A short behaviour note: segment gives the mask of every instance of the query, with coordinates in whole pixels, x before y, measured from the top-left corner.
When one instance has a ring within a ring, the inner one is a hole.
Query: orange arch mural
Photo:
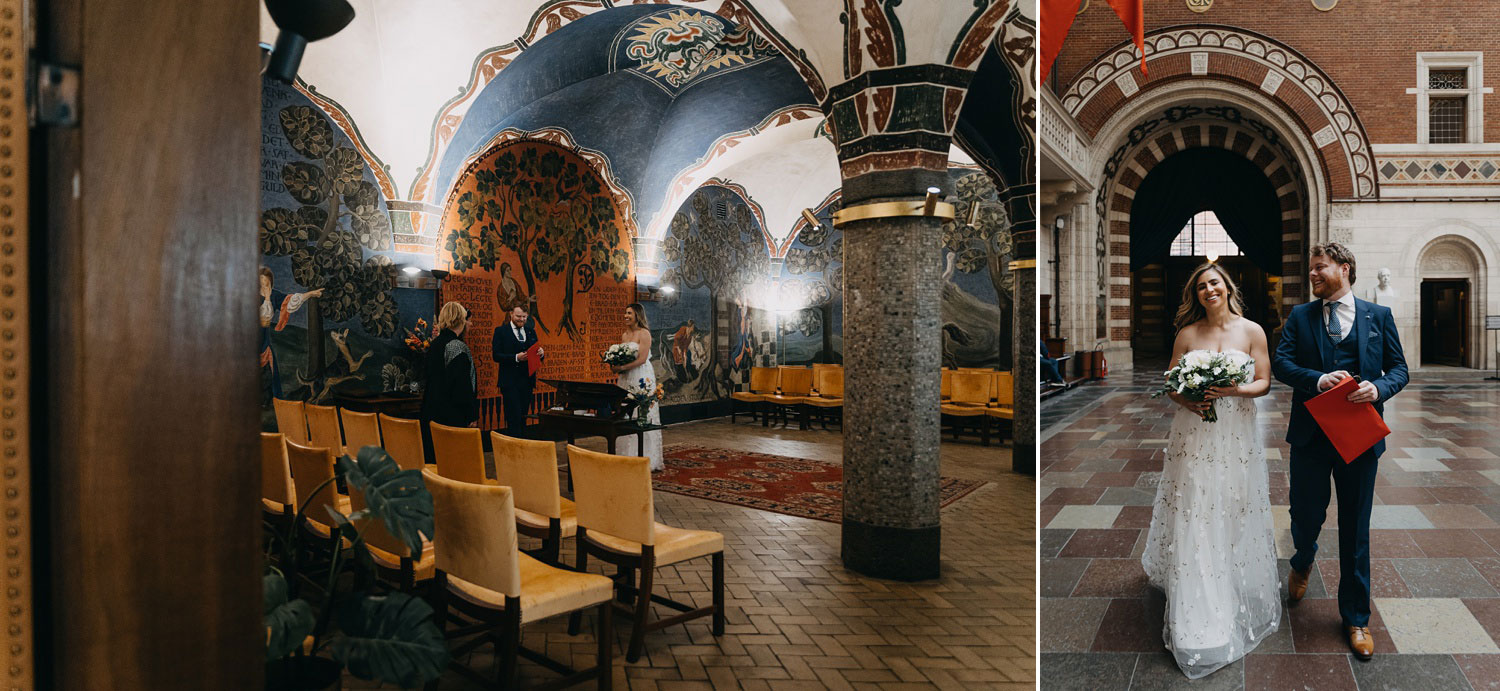
[[[574,152],[546,141],[521,139],[503,143],[470,163],[449,196],[442,217],[443,239],[440,251],[453,272],[443,283],[442,299],[462,302],[472,313],[469,331],[464,338],[474,355],[481,399],[497,397],[496,366],[491,356],[492,332],[513,306],[526,305],[547,356],[538,378],[610,382],[616,377],[598,356],[624,332],[623,307],[634,301],[635,281],[630,272],[632,251],[625,219],[596,170]]]

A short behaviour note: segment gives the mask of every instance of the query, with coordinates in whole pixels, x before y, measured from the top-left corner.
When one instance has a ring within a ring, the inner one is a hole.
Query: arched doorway
[[[1420,326],[1420,348],[1415,359],[1424,366],[1480,367],[1483,362],[1483,344],[1482,318],[1484,313],[1482,255],[1467,239],[1453,234],[1435,239],[1423,248],[1418,261],[1419,273],[1418,317]]]
[[[1281,206],[1274,187],[1263,168],[1231,149],[1204,147],[1175,152],[1151,169],[1135,193],[1130,219],[1133,310],[1132,346],[1137,360],[1155,361],[1170,355],[1174,331],[1172,322],[1188,275],[1200,264],[1212,258],[1230,274],[1244,294],[1248,317],[1272,331],[1279,325],[1276,290],[1282,265]]]

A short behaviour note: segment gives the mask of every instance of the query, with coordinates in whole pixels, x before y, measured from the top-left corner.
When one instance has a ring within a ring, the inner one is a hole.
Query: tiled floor
[[[727,634],[715,640],[706,618],[647,635],[645,656],[635,665],[623,662],[629,624],[616,620],[616,689],[1035,688],[1035,480],[1012,473],[1008,447],[946,442],[941,446],[943,475],[988,480],[989,484],[943,510],[943,577],[936,581],[907,583],[866,578],[841,567],[840,528],[838,524],[781,515],[662,492],[655,493],[658,520],[671,525],[720,531],[726,536]],[[675,425],[666,431],[664,443],[682,442],[839,462],[842,452],[839,431],[766,429],[746,421],[731,426],[726,420]],[[564,620],[546,621],[523,628],[523,643],[582,668],[593,664],[593,617],[586,617],[582,633],[568,637]],[[671,597],[706,603],[710,597],[708,561],[657,570],[658,582]],[[551,674],[526,663],[523,678],[533,683],[552,678]],[[443,688],[479,688],[451,672],[443,681]],[[363,688],[366,683],[348,679],[345,688]],[[564,557],[570,563],[572,540],[567,540]],[[471,663],[484,664],[484,652]]]
[[[1393,431],[1380,464],[1372,522],[1373,633],[1378,653],[1371,662],[1359,662],[1346,652],[1335,599],[1338,571],[1335,509],[1331,506],[1307,599],[1285,611],[1279,631],[1243,660],[1191,684],[1193,688],[1440,689],[1500,689],[1500,407],[1500,382],[1482,381],[1488,373],[1447,369],[1412,372],[1412,385],[1386,405],[1386,419]],[[1044,404],[1041,490],[1041,686],[1045,689],[1158,689],[1190,685],[1163,648],[1161,634],[1163,594],[1148,585],[1140,561],[1170,420],[1170,403],[1145,397],[1163,368],[1153,365],[1066,393]],[[1267,450],[1283,590],[1291,548],[1287,502],[1288,446],[1283,442],[1290,391],[1277,383],[1270,395],[1257,400],[1260,428]]]

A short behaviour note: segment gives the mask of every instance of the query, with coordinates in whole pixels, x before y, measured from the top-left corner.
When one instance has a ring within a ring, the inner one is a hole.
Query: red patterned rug
[[[842,522],[842,466],[835,463],[674,443],[664,449],[665,469],[653,474],[653,486],[658,490],[790,515],[832,522]],[[945,507],[981,487],[986,482],[940,477],[940,506]]]

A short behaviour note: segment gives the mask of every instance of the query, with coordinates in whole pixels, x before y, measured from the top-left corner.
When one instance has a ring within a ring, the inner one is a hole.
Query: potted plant
[[[356,677],[412,689],[439,678],[448,663],[445,640],[433,620],[433,610],[424,600],[399,592],[377,593],[374,566],[362,538],[366,526],[377,520],[416,555],[421,553],[423,536],[430,540],[433,533],[433,501],[419,470],[403,470],[381,447],[365,446],[353,460],[347,455],[337,459],[335,477],[307,493],[287,534],[281,537],[281,565],[294,564],[308,504],[328,483],[341,478],[364,496],[368,507],[347,516],[329,507],[330,517],[348,548],[334,549],[327,568],[325,596],[318,611],[306,599],[296,598],[283,572],[272,565],[264,577],[263,590],[267,648],[267,689],[337,689],[343,668]],[[345,570],[353,568],[353,579],[341,579]],[[353,586],[341,592],[341,582],[348,580]]]

